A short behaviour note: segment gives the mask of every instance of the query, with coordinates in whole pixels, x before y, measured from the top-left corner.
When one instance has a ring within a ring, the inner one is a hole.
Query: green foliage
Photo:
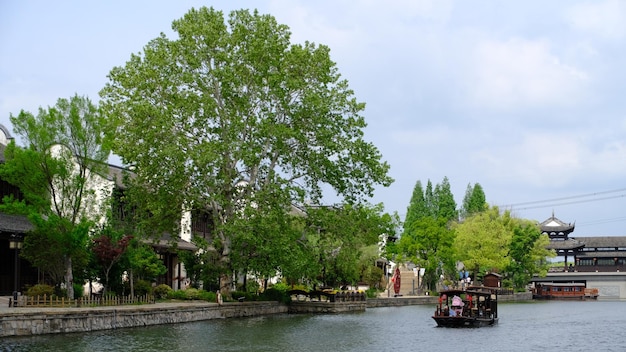
[[[200,290],[198,294],[198,299],[203,300],[209,302],[217,302],[217,294],[214,292],[210,291]]]
[[[481,185],[479,183],[475,183],[474,186],[468,184],[465,195],[463,201],[462,207],[460,211],[462,219],[465,218],[488,209],[488,205],[486,201],[486,197],[483,190]]]
[[[109,150],[104,139],[102,117],[99,110],[88,98],[76,95],[68,99],[59,99],[54,107],[46,109],[40,108],[37,115],[22,110],[18,116],[9,116],[15,131],[27,145],[26,150],[22,150],[12,147],[7,155],[6,165],[1,172],[3,178],[20,188],[28,204],[34,208],[30,214],[40,235],[44,237],[50,235],[51,248],[58,251],[54,256],[63,258],[65,270],[64,279],[69,295],[73,296],[73,269],[85,254],[87,234],[90,226],[104,215],[98,212],[101,204],[89,183],[94,175],[102,175],[106,169]],[[42,254],[34,250],[24,255],[30,260],[42,262]],[[53,254],[48,250],[46,255]],[[40,244],[44,241],[35,241]],[[42,224],[46,230],[41,229]],[[30,249],[35,247],[32,243]],[[41,268],[39,264],[33,264]]]
[[[419,219],[426,217],[430,215],[427,206],[424,191],[422,187],[421,181],[418,180],[415,185],[409,205],[407,208],[407,212],[403,226],[403,235],[408,232],[413,223]]]
[[[370,288],[365,291],[367,298],[372,299],[378,298],[379,290],[374,288]]]
[[[414,263],[425,269],[425,282],[429,288],[433,288],[441,274],[445,273],[449,276],[453,274],[455,270],[454,265],[455,261],[454,252],[451,247],[455,234],[450,228],[451,223],[457,220],[458,214],[448,178],[444,177],[442,183],[434,186],[429,179],[425,191],[420,181],[416,183],[403,227],[403,233],[400,239],[395,245],[390,247],[390,251],[393,251],[401,257]]]
[[[346,284],[354,284],[361,280],[363,271],[367,265],[373,265],[377,255],[377,245],[380,236],[384,234],[394,234],[398,223],[397,218],[383,212],[382,205],[370,206],[359,206],[345,205],[341,207],[306,207],[306,216],[303,220],[305,224],[300,233],[301,239],[296,242],[301,244],[304,250],[299,253],[304,264],[301,271],[287,271],[284,276],[290,277],[307,278],[314,282],[322,282],[324,286],[340,286]]]
[[[74,283],[73,286],[74,297],[72,298],[77,299],[83,297],[84,293],[84,289],[83,284],[79,283]]]
[[[27,296],[32,297],[41,296],[45,295],[49,297],[53,295],[55,291],[55,289],[53,286],[45,284],[38,284],[32,286],[27,289],[26,294]]]
[[[135,296],[143,296],[148,294],[152,294],[152,285],[150,281],[144,280],[138,280],[134,282],[134,292]]]
[[[291,299],[286,290],[281,288],[281,286],[276,287],[278,286],[275,286],[267,289],[260,295],[259,299],[266,301],[277,301],[283,303],[290,303]]]
[[[173,290],[169,292],[167,297],[170,299],[181,300],[186,300],[187,298],[186,293],[182,290]]]
[[[362,274],[362,281],[368,285],[372,288],[377,289],[381,288],[381,281],[383,277],[384,272],[381,268],[371,265],[366,268]]]
[[[507,211],[501,214],[497,207],[491,207],[491,208],[466,219],[455,228],[457,234],[454,246],[460,260],[465,264],[465,268],[475,273],[489,271],[503,272],[509,261],[508,256],[509,248],[512,237],[512,219],[510,213]]]
[[[468,269],[476,275],[480,275],[487,271],[501,272],[505,275],[504,279],[508,282],[517,290],[523,289],[533,275],[545,275],[548,268],[546,258],[554,256],[553,252],[546,249],[549,242],[548,236],[542,234],[537,224],[527,220],[513,218],[508,211],[501,213],[497,207],[491,207],[485,211],[472,215],[456,227],[457,235],[454,245],[459,257]]]
[[[134,244],[127,249],[130,267],[133,269],[133,272],[137,278],[149,281],[154,281],[158,276],[166,273],[167,269],[163,263],[151,247],[134,240]]]
[[[400,252],[404,257],[425,269],[424,281],[428,288],[434,289],[437,281],[445,269],[447,273],[454,272],[455,256],[452,246],[455,240],[455,232],[447,227],[447,220],[443,218],[437,219],[430,217],[426,217],[419,220],[415,221],[409,229],[410,232],[404,234],[398,242],[397,246]]]
[[[185,292],[185,296],[187,300],[195,300],[199,299],[201,291],[197,289],[193,288],[188,288],[182,291]]]
[[[547,258],[556,256],[553,251],[546,249],[549,242],[548,235],[542,234],[538,225],[529,221],[518,220],[514,226],[513,233],[509,249],[509,255],[510,261],[505,269],[516,290],[523,290],[531,279],[533,275],[545,276],[548,269]]]
[[[157,299],[163,299],[167,298],[172,290],[173,289],[169,286],[165,284],[161,284],[153,288],[153,293]]]
[[[89,254],[87,250],[87,246],[89,239],[89,230],[92,225],[90,221],[83,219],[78,224],[73,224],[67,219],[51,213],[46,218],[34,212],[29,218],[36,228],[24,238],[24,245],[21,256],[30,261],[32,265],[39,268],[51,277],[53,283],[57,285],[66,280],[68,265],[79,270],[86,267],[89,259]]]
[[[443,219],[448,222],[458,220],[458,213],[456,209],[457,206],[452,193],[450,184],[448,178],[444,177],[443,182],[435,187],[434,197],[435,195],[435,210],[436,218]]]
[[[342,79],[327,47],[311,43],[291,44],[289,27],[277,23],[274,17],[244,10],[232,11],[226,21],[222,12],[203,7],[190,11],[171,25],[176,35],[171,39],[164,34],[149,42],[140,54],[133,55],[124,66],[114,68],[109,75],[110,81],[100,93],[108,120],[107,133],[112,137],[114,151],[126,163],[136,167],[132,190],[138,214],[145,214],[138,222],[140,228],[176,232],[181,208],[201,210],[210,216],[214,227],[210,244],[221,254],[214,265],[220,273],[222,285],[228,286],[232,271],[253,270],[267,276],[283,267],[295,275],[308,269],[310,262],[297,259],[306,249],[296,243],[297,235],[284,214],[290,211],[292,204],[302,204],[306,198],[318,202],[327,184],[348,203],[358,204],[371,195],[377,185],[387,186],[393,181],[388,175],[389,167],[376,147],[362,138],[366,123],[362,115],[364,104],[357,101],[347,82]],[[258,205],[258,216],[250,217]]]

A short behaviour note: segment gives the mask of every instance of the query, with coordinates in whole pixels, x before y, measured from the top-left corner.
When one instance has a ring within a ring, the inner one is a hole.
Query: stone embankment
[[[0,313],[0,337],[11,336],[39,335],[46,334],[80,332],[176,323],[225,318],[258,316],[265,315],[287,313],[288,307],[277,302],[245,302],[217,304],[216,303],[162,303],[137,306],[101,307],[89,308],[17,308],[3,309]]]

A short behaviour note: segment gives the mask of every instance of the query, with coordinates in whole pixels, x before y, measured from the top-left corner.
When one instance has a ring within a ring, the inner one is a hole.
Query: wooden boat
[[[471,287],[465,290],[446,290],[439,293],[439,301],[435,313],[432,317],[436,322],[438,327],[482,327],[497,324],[498,320],[497,297],[496,291],[485,287]]]
[[[533,291],[533,299],[555,299],[566,300],[571,299],[576,300],[593,299],[597,299],[599,294],[597,288],[586,288],[586,284],[582,283],[538,283]]]

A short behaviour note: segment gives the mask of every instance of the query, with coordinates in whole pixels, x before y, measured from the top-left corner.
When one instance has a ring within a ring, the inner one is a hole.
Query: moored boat
[[[436,322],[438,327],[478,327],[494,325],[498,323],[497,294],[495,291],[485,287],[472,287],[465,290],[446,290],[440,292],[438,304],[435,313],[432,317]]]
[[[538,283],[533,290],[533,299],[559,299],[561,300],[566,299],[582,300],[587,299],[597,299],[599,294],[599,293],[597,288],[587,288],[585,283],[556,283],[551,282],[547,283]]]

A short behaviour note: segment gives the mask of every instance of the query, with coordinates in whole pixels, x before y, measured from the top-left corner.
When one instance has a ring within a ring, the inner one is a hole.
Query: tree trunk
[[[67,256],[65,260],[66,271],[65,272],[65,281],[67,293],[67,295],[69,299],[73,299],[74,298],[73,277],[72,265],[72,261],[71,257]]]
[[[130,285],[130,296],[133,297],[134,297],[134,278],[133,271],[131,268],[130,271],[129,279]]]

